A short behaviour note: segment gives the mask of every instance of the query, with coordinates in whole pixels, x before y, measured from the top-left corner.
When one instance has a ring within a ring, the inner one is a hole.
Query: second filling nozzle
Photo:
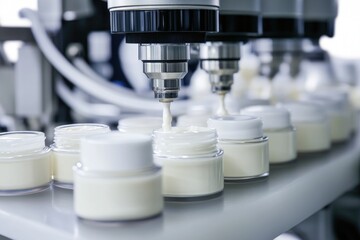
[[[201,64],[201,68],[207,72],[210,76],[210,80],[211,84],[212,92],[222,95],[228,93],[231,89],[231,85],[233,84],[234,74],[239,71],[240,51],[240,42],[208,42],[200,45],[200,53],[199,53]]]

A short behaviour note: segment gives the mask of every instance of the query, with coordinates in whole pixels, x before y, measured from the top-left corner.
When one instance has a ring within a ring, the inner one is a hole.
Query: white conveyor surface
[[[355,187],[359,182],[360,136],[355,136],[347,143],[335,146],[329,152],[299,158],[296,162],[272,167],[269,178],[258,182],[235,184],[226,184],[223,195],[215,199],[205,201],[186,203],[167,202],[163,214],[159,217],[147,220],[108,225],[102,225],[82,221],[76,218],[73,211],[72,192],[67,190],[53,189],[37,194],[19,197],[0,197],[0,234],[10,238],[18,239],[57,240],[77,239],[86,240],[98,239],[105,240],[109,239],[124,240],[140,239],[153,240],[214,239],[269,240],[288,230],[324,207],[349,190]]]

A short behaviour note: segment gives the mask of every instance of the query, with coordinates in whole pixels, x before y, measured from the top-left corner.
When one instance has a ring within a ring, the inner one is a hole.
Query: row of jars
[[[162,212],[163,202],[162,194],[169,199],[200,199],[219,195],[223,190],[225,181],[239,181],[263,177],[269,175],[269,163],[284,163],[296,159],[297,152],[304,153],[324,151],[330,148],[331,141],[336,142],[348,139],[352,131],[352,114],[345,108],[341,108],[343,112],[334,111],[327,113],[321,109],[308,103],[287,103],[280,107],[268,106],[256,106],[243,109],[240,115],[234,115],[219,117],[210,117],[206,122],[208,127],[194,126],[183,126],[174,128],[169,132],[157,130],[161,125],[161,119],[147,118],[122,119],[119,123],[119,132],[111,132],[108,126],[100,124],[76,124],[61,126],[55,129],[54,143],[49,149],[45,145],[45,135],[40,132],[10,132],[0,134],[0,195],[21,195],[40,191],[49,187],[52,180],[55,186],[72,189],[74,183],[74,205],[76,214],[82,218],[101,221],[130,220],[154,216]],[[191,125],[201,125],[200,122],[190,121]]]

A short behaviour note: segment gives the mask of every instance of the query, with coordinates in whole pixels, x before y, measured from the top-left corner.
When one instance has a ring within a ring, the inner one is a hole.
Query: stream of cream
[[[172,116],[170,108],[170,102],[163,102],[163,121],[162,125],[163,131],[171,131]]]
[[[226,108],[225,103],[225,98],[226,94],[220,94],[219,96],[220,98],[219,107],[217,111],[217,115],[222,116],[228,115],[229,114]]]

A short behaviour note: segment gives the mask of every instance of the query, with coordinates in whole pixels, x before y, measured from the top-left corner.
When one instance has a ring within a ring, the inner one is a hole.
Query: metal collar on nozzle
[[[141,44],[139,47],[139,59],[143,61],[143,70],[147,77],[151,79],[152,87],[155,97],[156,98],[163,102],[171,101],[177,98],[181,83],[181,79],[185,76],[188,71],[188,65],[187,63],[190,58],[190,48],[189,44]]]

